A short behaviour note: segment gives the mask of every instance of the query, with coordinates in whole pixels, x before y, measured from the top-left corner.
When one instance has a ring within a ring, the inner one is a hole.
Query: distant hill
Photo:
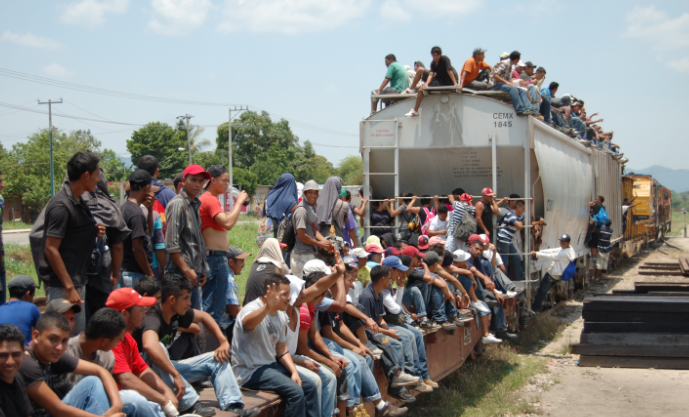
[[[635,169],[629,168],[624,171],[627,173],[631,173],[649,175],[658,180],[664,186],[674,191],[679,192],[689,191],[689,170],[685,169],[679,169],[677,170],[655,165],[644,169]]]

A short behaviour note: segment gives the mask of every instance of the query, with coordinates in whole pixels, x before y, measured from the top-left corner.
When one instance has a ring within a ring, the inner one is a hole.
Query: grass
[[[30,248],[31,247],[8,242],[5,246],[5,264],[7,281],[18,275],[27,275],[33,278],[38,284],[38,280]],[[45,294],[44,286],[42,286],[36,290],[36,297],[44,296]]]
[[[21,221],[4,221],[2,226],[3,230],[27,229],[31,229],[33,226],[33,224],[25,223]]]
[[[510,345],[489,347],[479,360],[467,362],[458,370],[440,382],[440,388],[429,394],[417,397],[417,402],[409,407],[411,415],[484,417],[493,416],[502,416],[537,413],[540,412],[527,401],[519,397],[518,390],[527,384],[533,376],[543,372],[546,367],[547,360],[538,356],[525,354],[539,348],[544,343],[554,339],[559,334],[561,327],[560,323],[549,315],[539,314],[533,320],[527,329],[519,334],[519,339]]]
[[[672,211],[672,231],[670,232],[670,236],[680,236],[683,234],[683,230],[685,225],[685,216],[683,216],[681,211],[679,212]]]

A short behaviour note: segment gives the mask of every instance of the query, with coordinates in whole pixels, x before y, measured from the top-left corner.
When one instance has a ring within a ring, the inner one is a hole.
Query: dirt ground
[[[689,416],[689,370],[626,369],[616,368],[580,368],[577,363],[579,356],[566,353],[570,344],[578,343],[583,326],[581,315],[582,301],[587,293],[609,293],[613,289],[634,289],[634,281],[680,281],[689,279],[675,276],[660,278],[638,275],[638,266],[644,262],[676,260],[678,256],[689,251],[689,239],[675,238],[667,241],[679,250],[665,244],[653,250],[646,250],[632,260],[626,261],[621,267],[593,282],[589,288],[576,294],[575,300],[559,303],[552,312],[554,316],[568,324],[561,336],[534,354],[548,359],[548,372],[532,378],[527,386],[520,391],[520,397],[530,402],[540,416],[622,416],[626,417],[645,416]]]

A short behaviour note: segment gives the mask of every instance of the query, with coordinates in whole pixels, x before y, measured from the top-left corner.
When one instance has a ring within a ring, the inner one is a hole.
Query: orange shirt
[[[478,75],[480,70],[487,69],[491,67],[484,61],[477,63],[474,57],[470,57],[465,63],[462,69],[462,74],[460,74],[460,78],[466,70],[469,74],[464,80],[462,87],[465,86],[476,79]]]

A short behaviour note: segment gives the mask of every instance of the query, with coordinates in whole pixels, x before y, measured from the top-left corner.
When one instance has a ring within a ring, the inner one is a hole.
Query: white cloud
[[[679,59],[680,60],[669,61],[668,64],[669,67],[679,72],[689,73],[689,56]]]
[[[438,2],[434,2],[429,7],[429,3],[416,0],[387,0],[380,6],[380,14],[385,20],[402,21],[409,20],[412,14],[419,14],[427,18],[450,18],[463,17],[480,9],[483,5],[483,0],[458,0]]]
[[[654,49],[661,50],[670,50],[689,46],[689,13],[685,13],[673,18],[663,11],[657,10],[655,6],[645,7],[641,7],[637,6],[625,15],[628,25],[624,35],[628,37],[638,38],[652,43]]]
[[[74,72],[56,63],[51,64],[42,68],[43,72],[49,76],[58,77],[68,77],[74,74]]]
[[[373,0],[226,0],[222,13],[223,22],[218,25],[218,29],[223,32],[229,32],[243,30],[254,32],[275,32],[291,34],[326,30],[341,26],[361,16],[366,12]]]
[[[0,37],[0,41],[9,42],[20,45],[34,48],[38,48],[51,50],[55,50],[65,47],[60,43],[48,38],[40,37],[28,32],[24,34],[15,33],[7,29]]]
[[[208,12],[214,7],[210,0],[152,0],[153,16],[149,24],[149,28],[160,34],[169,35],[183,35],[200,26],[205,22]]]
[[[83,0],[78,2],[69,4],[62,8],[62,12],[59,19],[64,23],[82,26],[92,29],[101,25],[105,22],[105,17],[107,13],[120,14],[126,12],[129,4],[129,0]]]

